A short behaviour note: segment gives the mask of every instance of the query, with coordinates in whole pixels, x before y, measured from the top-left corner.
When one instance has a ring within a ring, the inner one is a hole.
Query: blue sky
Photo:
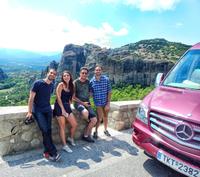
[[[72,0],[0,0],[0,47],[21,49],[33,51],[46,51],[50,52],[57,51],[62,52],[64,45],[71,43],[81,45],[85,43],[91,43],[96,44],[102,47],[112,48],[119,47],[123,45],[145,39],[160,38],[164,38],[170,41],[188,44],[194,44],[199,42],[200,31],[199,33],[200,25],[199,19],[200,15],[200,0]]]

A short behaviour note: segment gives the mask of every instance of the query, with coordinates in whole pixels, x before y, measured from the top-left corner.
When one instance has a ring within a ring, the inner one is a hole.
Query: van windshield
[[[200,89],[200,50],[189,50],[176,65],[169,74],[166,78],[163,83],[163,85],[168,86],[181,88],[194,89]]]

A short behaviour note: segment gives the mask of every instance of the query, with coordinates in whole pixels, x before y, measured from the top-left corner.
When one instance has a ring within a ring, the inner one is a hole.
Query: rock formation
[[[54,60],[48,65],[50,66],[47,66],[45,70],[42,70],[41,74],[41,78],[45,78],[46,76],[47,71],[48,72],[50,68],[52,68],[56,70],[58,69],[58,64],[60,63],[58,63]],[[33,79],[33,82],[35,79],[37,78]],[[31,81],[30,80],[30,82],[31,82]]]
[[[69,70],[72,74],[74,78],[78,77],[81,66],[87,66],[90,71],[89,78],[92,77],[95,65],[99,64],[103,66],[104,73],[108,76],[113,84],[125,83],[128,84],[140,84],[144,86],[152,85],[155,80],[156,74],[160,72],[166,73],[174,64],[174,63],[190,46],[179,43],[170,42],[164,39],[154,39],[150,40],[145,40],[123,46],[119,48],[113,49],[102,48],[98,46],[91,44],[86,44],[82,46],[75,45],[71,44],[65,46],[63,52],[61,60],[58,66],[58,72],[59,77],[63,70]]]
[[[5,73],[4,72],[0,67],[0,81],[4,80],[4,79],[8,78],[7,74]]]

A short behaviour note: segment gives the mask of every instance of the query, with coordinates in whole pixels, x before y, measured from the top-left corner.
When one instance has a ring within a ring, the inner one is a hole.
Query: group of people
[[[34,118],[37,122],[42,134],[43,140],[44,151],[43,156],[48,159],[54,161],[58,161],[61,157],[56,148],[54,144],[52,139],[51,124],[53,115],[55,116],[58,122],[61,141],[63,145],[63,149],[67,152],[72,152],[71,148],[67,144],[68,141],[72,146],[75,146],[74,136],[76,131],[77,123],[76,119],[72,112],[71,105],[73,101],[76,110],[80,112],[81,116],[88,122],[86,127],[84,130],[82,138],[85,141],[93,143],[98,137],[98,129],[100,124],[103,118],[104,128],[104,135],[111,136],[107,129],[108,121],[108,113],[110,108],[111,90],[111,86],[108,77],[102,75],[102,68],[100,65],[96,65],[93,78],[90,80],[88,80],[88,75],[89,71],[87,67],[82,67],[80,70],[80,77],[73,81],[71,73],[68,71],[64,71],[61,77],[61,82],[57,85],[56,92],[56,100],[54,106],[54,110],[52,111],[50,103],[50,97],[53,92],[54,88],[53,80],[54,81],[57,73],[55,69],[50,69],[45,79],[35,81],[31,89],[28,104],[28,109],[27,118],[30,119]],[[70,124],[70,134],[67,139],[65,135],[66,121]],[[95,112],[92,108],[90,102],[90,96],[92,96],[96,107],[97,117]],[[95,126],[95,130],[92,138],[91,134],[92,130]]]

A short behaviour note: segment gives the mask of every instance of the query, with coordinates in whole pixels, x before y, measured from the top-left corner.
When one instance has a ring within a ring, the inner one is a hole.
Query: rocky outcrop
[[[85,52],[85,51],[84,47],[76,45],[70,44],[68,46],[67,44],[64,48],[63,54],[60,62],[58,66],[58,73],[62,73],[65,70],[71,71],[73,78],[77,77],[77,72],[80,71],[80,68],[85,65],[87,56]]]
[[[161,61],[142,59],[138,59],[130,58],[121,62],[112,60],[108,63],[104,62],[100,62],[104,68],[105,72],[109,77],[112,82],[112,83],[117,84],[122,83],[133,84],[140,84],[144,86],[151,85],[153,84],[155,80],[156,74],[160,72],[167,73],[174,63],[173,62],[161,60]]]
[[[7,74],[5,73],[4,72],[0,67],[0,81],[4,80],[4,79],[8,78]]]
[[[166,73],[174,64],[174,63],[190,46],[179,43],[170,42],[164,39],[154,39],[150,40],[145,40],[123,46],[119,48],[113,49],[102,48],[98,46],[91,44],[86,44],[82,46],[75,45],[71,44],[65,46],[63,52],[61,60],[58,66],[58,75],[60,76],[63,70],[69,70],[72,74],[74,78],[78,77],[81,66],[87,66],[90,71],[89,78],[92,77],[95,65],[99,64],[103,66],[104,73],[109,77],[112,83],[117,84],[121,83],[132,84],[140,84],[145,86],[153,84],[155,80],[156,74],[160,72]]]
[[[54,68],[52,69],[58,70],[58,67],[59,63],[58,63],[54,60],[48,65],[50,66],[47,66],[45,70],[42,70],[41,74],[41,78],[45,78],[47,73],[49,70],[49,69]],[[36,78],[34,78],[28,82],[32,83],[32,81],[36,80]]]

